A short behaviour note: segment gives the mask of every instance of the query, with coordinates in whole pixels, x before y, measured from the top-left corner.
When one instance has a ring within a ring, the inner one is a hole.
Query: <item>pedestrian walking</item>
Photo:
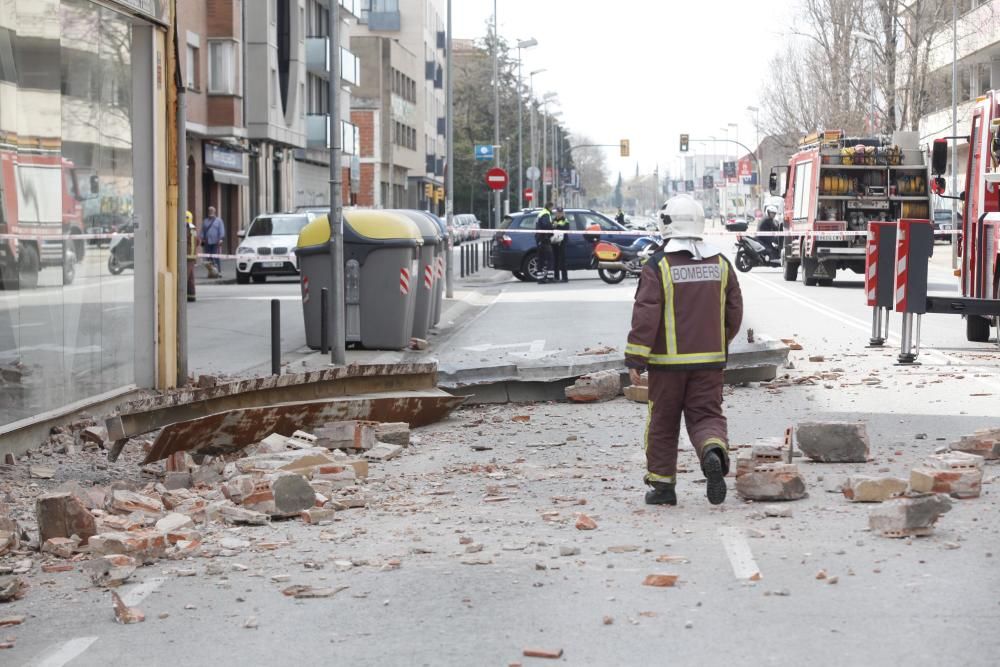
[[[197,261],[198,241],[198,236],[197,229],[193,221],[194,217],[191,211],[186,211],[187,241],[187,255],[186,259],[187,275],[187,301],[192,302],[196,301],[195,269]]]
[[[562,207],[557,207],[552,219],[552,224],[554,231],[552,238],[553,264],[554,266],[554,282],[568,282],[568,274],[566,264],[566,248],[568,243],[568,239],[565,232],[569,231],[569,222],[566,218],[564,211]]]
[[[224,221],[216,215],[216,208],[211,206],[208,209],[208,215],[203,221],[201,229],[201,242],[206,254],[215,255],[209,259],[208,265],[214,270],[216,275],[221,275],[221,258],[217,257],[221,253],[222,243],[225,238],[225,228]]]
[[[535,239],[536,243],[538,272],[540,276],[538,284],[548,284],[548,273],[552,265],[553,256],[552,247],[552,234],[553,228],[552,211],[553,203],[546,203],[536,219],[536,232]]]
[[[705,220],[702,205],[688,195],[676,195],[661,212],[660,230],[666,242],[662,249],[650,257],[642,270],[633,308],[632,325],[625,352],[631,382],[638,385],[641,372],[648,369],[648,416],[645,447],[647,463],[646,483],[652,487],[645,495],[645,503],[676,505],[675,486],[681,416],[707,481],[707,498],[712,505],[724,502],[727,490],[724,477],[729,470],[727,421],[722,409],[723,380],[729,344],[739,331],[743,313],[742,294],[732,267],[721,251],[702,242]]]

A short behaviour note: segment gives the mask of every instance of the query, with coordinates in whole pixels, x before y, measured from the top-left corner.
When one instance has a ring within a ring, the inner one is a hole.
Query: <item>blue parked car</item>
[[[530,231],[535,229],[535,221],[541,209],[533,209],[512,214],[510,221],[503,222],[495,234],[492,259],[494,269],[511,271],[516,278],[523,281],[537,281],[541,276],[537,266],[536,246],[534,233],[507,233],[516,230]],[[585,231],[595,225],[600,227],[600,240],[628,246],[636,240],[637,235],[603,214],[589,209],[565,209],[565,215],[570,224],[570,231]],[[593,244],[581,234],[569,234],[565,237],[567,270],[592,270],[596,268],[592,256]]]

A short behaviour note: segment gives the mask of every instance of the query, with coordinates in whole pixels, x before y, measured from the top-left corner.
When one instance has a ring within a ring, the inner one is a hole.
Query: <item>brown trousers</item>
[[[728,472],[728,449],[727,422],[722,409],[724,371],[720,369],[694,371],[649,370],[648,415],[645,444],[647,470],[646,481],[675,483],[676,479],[680,422],[683,415],[688,434],[701,462],[711,449],[719,449],[722,455],[724,471]]]

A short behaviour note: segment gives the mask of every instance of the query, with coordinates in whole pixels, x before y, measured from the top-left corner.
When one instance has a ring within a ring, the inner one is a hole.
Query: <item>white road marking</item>
[[[750,548],[742,529],[734,527],[719,527],[718,531],[736,578],[746,580],[761,578],[760,571],[754,559]]]
[[[482,344],[473,346],[463,347],[463,350],[478,352],[483,352],[502,349],[514,349],[527,347],[529,352],[538,353],[544,351],[546,342],[544,339],[534,340],[535,341],[506,344]]]
[[[94,636],[90,637],[80,637],[72,639],[43,654],[28,664],[27,667],[62,667],[80,655],[90,647],[93,643],[97,641],[98,637]]]
[[[152,578],[125,591],[121,596],[124,603],[128,606],[136,606],[150,594],[160,587],[167,579],[159,576],[159,578]]]

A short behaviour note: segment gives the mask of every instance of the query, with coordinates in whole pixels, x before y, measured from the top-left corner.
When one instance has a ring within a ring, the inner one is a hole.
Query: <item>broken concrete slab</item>
[[[750,472],[740,475],[736,479],[736,489],[740,496],[747,500],[762,501],[778,501],[797,500],[805,497],[807,492],[804,480],[795,464],[771,463],[760,465]]]
[[[797,445],[804,455],[815,461],[840,463],[853,462],[867,462],[870,453],[869,440],[864,422],[803,422],[798,425],[796,432]]]
[[[959,441],[949,446],[953,450],[978,455],[989,460],[995,460],[1000,459],[1000,428],[984,428],[976,431],[972,434],[961,437]]]
[[[887,537],[903,537],[927,535],[932,532],[933,526],[942,515],[951,509],[952,503],[949,497],[941,494],[930,494],[921,496],[896,499],[885,502],[872,510],[869,516],[869,526],[875,532]]]
[[[130,556],[121,554],[111,554],[102,556],[86,562],[82,567],[95,585],[105,587],[115,587],[119,586],[129,579],[135,571],[137,566],[136,560]]]
[[[612,400],[621,394],[621,376],[618,370],[608,370],[582,376],[572,385],[565,389],[566,398],[574,402],[602,402]]]
[[[96,520],[80,500],[68,492],[54,492],[39,496],[36,500],[36,516],[39,532],[39,542],[43,543],[48,539],[56,537],[68,538],[74,535],[80,538],[82,544],[87,544],[89,539],[97,533]]]
[[[405,421],[419,427],[438,421],[464,402],[465,398],[452,396],[440,389],[415,391],[404,391],[272,405],[227,411],[188,421],[170,424],[161,430],[143,464],[150,463],[165,458],[177,451],[188,451],[194,455],[221,456],[239,451],[249,444],[258,442],[272,433],[289,434],[301,429],[309,430],[332,421],[364,420],[393,422]]]
[[[159,498],[127,490],[119,489],[111,492],[107,499],[106,508],[109,512],[128,515],[134,512],[139,512],[146,516],[153,517],[160,517],[164,511],[163,503]]]
[[[403,452],[402,446],[379,442],[372,450],[364,453],[365,458],[376,461],[387,461],[396,458]]]
[[[72,558],[80,544],[79,539],[58,537],[54,537],[46,540],[41,547],[41,552],[55,556],[59,558],[68,559]]]
[[[315,493],[307,480],[301,475],[290,473],[282,473],[256,482],[250,494],[241,499],[243,507],[250,510],[264,513],[274,517],[288,517],[297,515],[303,510],[313,507],[315,500]]]
[[[883,502],[895,496],[900,496],[906,492],[908,484],[906,480],[892,477],[878,477],[862,475],[853,475],[847,481],[842,490],[844,497],[853,502]]]
[[[162,558],[168,545],[166,537],[163,533],[153,530],[133,530],[135,531],[103,533],[93,536],[88,545],[92,554],[99,556],[117,554],[129,555],[144,561]]]
[[[108,439],[108,434],[107,430],[104,426],[94,425],[85,428],[79,432],[79,437],[82,442],[89,442],[103,448],[107,443]]]
[[[170,513],[156,522],[155,526],[156,530],[165,533],[170,533],[193,527],[194,523],[189,515],[178,513]]]

